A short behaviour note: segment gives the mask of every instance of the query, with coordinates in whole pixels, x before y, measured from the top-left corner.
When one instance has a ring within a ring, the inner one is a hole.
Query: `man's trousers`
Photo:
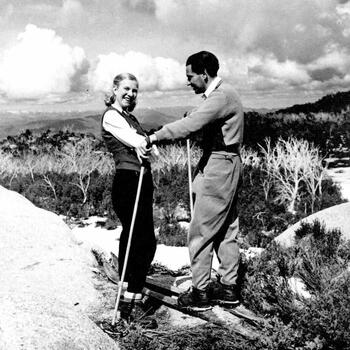
[[[239,228],[237,206],[238,190],[241,184],[242,163],[239,155],[231,153],[221,152],[213,152],[210,156],[207,163],[202,172],[198,173],[193,182],[193,191],[195,195],[194,211],[189,230],[188,244],[189,248],[192,272],[192,283],[194,287],[203,290],[207,287],[210,281],[212,264],[213,252],[216,252],[220,264],[218,271],[221,277],[221,282],[228,285],[235,285],[237,281],[237,277],[239,264],[239,250],[237,239]]]

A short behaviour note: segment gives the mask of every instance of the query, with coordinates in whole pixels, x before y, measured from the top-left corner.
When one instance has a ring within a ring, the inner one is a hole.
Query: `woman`
[[[155,254],[156,242],[154,231],[152,201],[153,203],[153,183],[150,164],[147,154],[146,149],[141,146],[145,139],[145,133],[136,118],[131,114],[136,105],[138,90],[138,82],[135,76],[129,73],[118,74],[114,79],[112,94],[104,101],[107,107],[102,117],[102,136],[108,149],[113,155],[116,169],[112,189],[112,199],[113,207],[122,225],[120,240],[118,261],[119,265],[119,274],[121,278],[137,190],[141,166],[145,168],[134,227],[125,277],[124,289],[121,300],[120,309],[122,318],[128,318],[135,304],[141,301],[143,288],[148,270]]]

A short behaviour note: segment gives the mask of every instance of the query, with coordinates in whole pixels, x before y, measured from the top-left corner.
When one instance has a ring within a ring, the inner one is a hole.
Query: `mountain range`
[[[47,129],[56,130],[67,129],[79,133],[91,133],[98,137],[100,134],[101,112],[92,111],[90,112],[70,112],[64,113],[30,112],[24,113],[4,112],[0,113],[0,140],[10,135],[16,135],[27,129],[40,131],[46,131]],[[350,91],[345,91],[327,95],[315,102],[295,105],[287,108],[277,110],[257,109],[259,110],[247,109],[244,112],[249,112],[253,111],[260,114],[284,114],[317,113],[321,112],[328,113],[339,113],[345,110],[350,110]],[[137,108],[134,113],[141,124],[146,130],[157,129],[165,124],[183,117],[184,113],[194,108],[190,106],[175,106],[173,107]]]
[[[339,92],[332,94],[327,95],[316,101],[317,102],[302,104],[297,104],[287,108],[281,109],[274,111],[274,113],[289,114],[298,114],[302,113],[306,114],[311,113],[340,113],[346,110],[350,110],[350,91],[346,91],[344,92]]]
[[[52,112],[54,113],[40,112],[14,113],[12,112],[0,113],[0,140],[10,135],[16,135],[27,129],[40,132],[48,129],[53,130],[61,130],[67,129],[79,133],[91,133],[98,137],[100,134],[100,128],[102,112],[74,112],[62,113]],[[192,109],[193,107],[178,106],[176,107],[167,107],[136,109],[134,114],[142,125],[146,130],[156,129],[165,124],[178,119],[182,118],[185,112]]]

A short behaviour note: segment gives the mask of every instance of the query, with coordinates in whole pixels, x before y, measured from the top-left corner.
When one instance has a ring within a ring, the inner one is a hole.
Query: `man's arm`
[[[165,125],[159,130],[155,132],[155,136],[158,141],[167,140],[172,140],[180,138],[184,138],[188,136],[192,133],[201,130],[206,125],[218,119],[226,117],[228,111],[227,104],[228,106],[226,95],[221,92],[215,91],[209,98],[202,102],[202,104],[196,109],[187,115],[187,117]],[[151,142],[155,138],[151,136]]]

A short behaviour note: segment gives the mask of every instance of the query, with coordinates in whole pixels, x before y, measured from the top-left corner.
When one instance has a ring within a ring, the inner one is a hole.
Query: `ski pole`
[[[188,172],[189,190],[190,204],[191,220],[193,216],[193,206],[192,187],[192,177],[191,160],[191,156],[190,141],[191,140],[187,139],[187,149],[188,167]]]
[[[118,288],[118,292],[117,297],[112,323],[113,327],[116,319],[119,319],[120,315],[118,312],[118,309],[121,296],[122,288],[125,276],[126,270],[129,254],[131,243],[134,226],[137,212],[139,199],[141,190],[143,177],[145,168],[142,165],[141,167],[136,196],[134,207],[133,211],[132,218],[127,245],[124,261],[122,273],[120,281]]]

